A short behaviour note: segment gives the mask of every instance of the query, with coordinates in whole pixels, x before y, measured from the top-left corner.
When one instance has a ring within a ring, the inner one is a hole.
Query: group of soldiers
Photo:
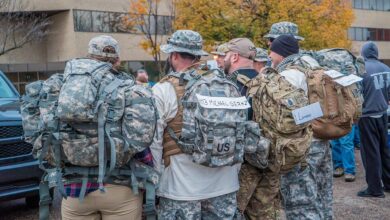
[[[311,144],[306,163],[299,165],[289,172],[285,173],[275,173],[268,169],[257,169],[246,163],[230,167],[216,168],[208,168],[193,164],[188,156],[179,152],[166,154],[164,149],[172,147],[175,143],[168,134],[167,127],[173,127],[176,132],[180,133],[181,109],[178,102],[183,94],[183,88],[175,80],[171,80],[169,74],[152,88],[160,115],[158,133],[151,147],[155,166],[162,176],[157,194],[160,198],[158,214],[160,219],[231,219],[243,216],[248,219],[278,219],[280,215],[281,196],[284,210],[288,219],[332,219],[332,175],[331,152],[328,140],[313,139]],[[290,63],[296,61],[295,57],[301,56],[298,42],[305,39],[298,35],[298,28],[296,24],[288,22],[281,22],[273,25],[269,34],[264,36],[268,41],[271,54],[267,54],[267,49],[257,48],[248,38],[236,38],[220,45],[212,53],[220,69],[224,70],[225,76],[234,82],[243,96],[247,95],[246,86],[236,78],[242,74],[250,79],[257,76],[263,68],[270,64],[293,85],[304,90],[307,95],[307,86],[304,74],[295,69],[289,69]],[[174,33],[166,45],[161,45],[161,50],[169,56],[168,61],[171,71],[185,73],[192,69],[197,67],[196,63],[200,61],[200,57],[208,54],[202,50],[202,38],[199,33],[188,30],[179,30]],[[240,167],[242,172],[253,172],[257,175],[254,193],[248,198],[240,198],[240,186],[251,180],[240,176]],[[309,64],[314,66],[319,64],[308,56]],[[169,157],[170,163],[165,165],[162,161]],[[242,207],[242,199],[245,203]]]
[[[136,159],[154,168],[160,177],[156,194],[158,199],[157,214],[159,219],[279,219],[282,207],[288,219],[306,219],[319,220],[333,218],[332,205],[332,175],[331,152],[328,140],[308,139],[311,143],[305,160],[285,172],[272,170],[268,167],[261,169],[246,162],[227,166],[211,167],[195,163],[192,155],[185,153],[178,143],[188,118],[183,112],[183,97],[186,93],[188,79],[194,78],[198,70],[207,71],[201,58],[210,55],[203,50],[203,40],[199,33],[189,30],[177,30],[160,49],[168,56],[166,64],[168,71],[162,79],[152,87],[152,94],[138,88],[134,89],[133,95],[138,94],[144,95],[148,100],[149,94],[153,101],[146,101],[141,98],[127,97],[122,104],[113,101],[108,105],[107,118],[94,116],[97,111],[90,111],[91,121],[95,118],[112,121],[109,115],[117,110],[116,114],[126,114],[122,118],[136,128],[141,140],[153,135],[151,131],[144,138],[141,134],[143,130],[148,131],[155,130],[154,137],[149,148],[136,155]],[[312,57],[300,53],[299,41],[305,40],[298,35],[298,26],[290,22],[281,22],[272,25],[270,32],[265,37],[268,41],[269,50],[258,48],[247,38],[236,38],[220,45],[212,53],[218,65],[220,77],[235,88],[232,92],[246,97],[250,104],[252,100],[248,95],[249,88],[245,81],[258,77],[267,66],[271,66],[293,86],[303,91],[307,96],[308,88],[305,74],[292,66],[301,66],[305,68],[314,68],[319,65]],[[146,190],[146,205],[142,207],[142,193],[138,194],[129,187],[118,184],[103,183],[105,162],[101,155],[105,153],[103,146],[97,153],[96,134],[88,131],[85,135],[75,136],[70,138],[83,138],[88,141],[73,144],[88,147],[81,152],[64,152],[72,155],[89,151],[96,160],[91,166],[99,164],[99,171],[87,172],[81,182],[66,181],[61,193],[68,197],[62,201],[62,219],[140,219],[143,207],[148,217],[154,210],[154,194],[149,194]],[[64,79],[57,75],[58,82],[64,83],[77,97],[67,94],[69,101],[80,103],[84,100],[81,96],[86,96],[85,101],[96,99],[91,94],[99,89],[100,84],[95,88],[96,80],[104,81],[108,76],[115,79],[105,87],[103,94],[113,94],[107,97],[112,99],[117,95],[119,101],[122,97],[118,88],[133,91],[119,85],[133,86],[127,75],[119,72],[120,62],[118,41],[109,36],[97,36],[90,41],[87,59],[74,59],[68,62]],[[157,118],[142,118],[142,109],[150,111],[149,106],[133,110],[131,105],[152,104],[158,114]],[[111,140],[128,140],[132,134],[126,133],[119,139],[119,130],[126,130],[121,126],[111,128]],[[90,81],[83,82],[75,80],[68,82],[73,76],[92,77]],[[91,91],[83,93],[80,85],[87,85],[91,87]],[[83,104],[79,106],[66,105],[70,116],[74,107],[83,108]],[[249,123],[253,119],[254,110],[249,107],[248,114]],[[115,152],[115,145],[129,147],[122,143],[112,143],[110,152]],[[143,150],[145,144],[138,141],[130,140],[130,144],[141,145]],[[55,94],[61,103],[63,88]],[[117,160],[124,159],[120,153],[121,148],[117,148]],[[57,169],[48,170],[57,172],[63,165],[56,161]],[[104,141],[100,136],[104,131],[99,127],[99,142]],[[85,126],[75,127],[82,131],[92,125]],[[124,172],[130,176],[134,185],[133,173]],[[31,85],[29,91],[35,94],[36,90]],[[52,77],[44,86],[54,82]],[[92,70],[88,68],[93,64],[97,67]],[[69,83],[78,84],[80,88],[70,85]],[[109,135],[110,128],[106,127],[105,131]],[[156,128],[152,129],[152,123],[156,123]],[[116,159],[111,153],[107,157]],[[43,112],[38,109],[43,115],[51,112]],[[114,170],[115,163],[109,166]],[[40,147],[40,141],[34,147]],[[140,175],[145,181],[146,175]],[[87,158],[76,158],[81,161]],[[101,98],[98,103],[104,103]],[[88,134],[94,138],[88,139]],[[43,161],[43,156],[37,156]],[[98,179],[98,184],[92,176]],[[252,193],[247,193],[248,187]],[[80,203],[78,198],[85,201]],[[126,110],[120,111],[123,106]]]

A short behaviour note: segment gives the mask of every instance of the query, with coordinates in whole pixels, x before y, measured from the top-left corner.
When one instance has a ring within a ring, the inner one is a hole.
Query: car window
[[[12,98],[17,97],[13,90],[11,89],[9,85],[5,80],[4,78],[0,76],[0,98]]]

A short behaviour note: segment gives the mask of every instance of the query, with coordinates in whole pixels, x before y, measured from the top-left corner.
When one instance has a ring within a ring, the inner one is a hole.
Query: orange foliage
[[[347,37],[347,30],[350,26],[354,18],[350,0],[211,0],[181,0],[176,2],[176,12],[175,29],[192,29],[201,33],[205,40],[206,45],[209,48],[217,42],[225,42],[235,37],[247,37],[251,39],[259,46],[265,47],[266,43],[263,37],[269,30],[272,24],[281,21],[288,21],[296,23],[299,27],[299,32],[305,39],[301,44],[304,49],[319,49],[335,47],[339,47],[350,48],[351,44]]]

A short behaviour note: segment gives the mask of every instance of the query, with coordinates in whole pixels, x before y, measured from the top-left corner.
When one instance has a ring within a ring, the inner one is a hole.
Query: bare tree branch
[[[49,19],[46,14],[40,13],[35,13],[31,11],[26,3],[20,1],[6,0],[0,0],[0,45],[2,45],[0,48],[0,56],[13,50],[20,48],[29,43],[43,40],[48,33],[47,27],[51,24]]]
[[[161,44],[163,39],[162,35],[166,34],[170,34],[172,31],[172,20],[174,16],[171,16],[170,25],[166,24],[167,20],[159,16],[159,8],[161,2],[166,2],[168,1],[154,0],[130,0],[132,6],[138,6],[138,8],[142,8],[143,13],[141,13],[133,8],[137,8],[137,7],[130,8],[129,15],[129,20],[127,22],[132,24],[135,23],[136,28],[143,34],[145,42],[147,43],[147,47],[143,47],[152,57],[156,67],[159,72],[161,77],[163,73],[163,67],[161,63],[161,54],[159,48]],[[171,15],[174,15],[174,6],[173,0],[170,0],[169,8],[171,11]],[[160,20],[163,23],[159,23]]]

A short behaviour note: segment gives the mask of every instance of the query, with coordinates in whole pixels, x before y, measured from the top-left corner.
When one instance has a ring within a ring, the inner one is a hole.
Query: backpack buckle
[[[114,112],[113,108],[109,107],[107,111],[106,121],[109,122],[113,122],[114,120]]]

